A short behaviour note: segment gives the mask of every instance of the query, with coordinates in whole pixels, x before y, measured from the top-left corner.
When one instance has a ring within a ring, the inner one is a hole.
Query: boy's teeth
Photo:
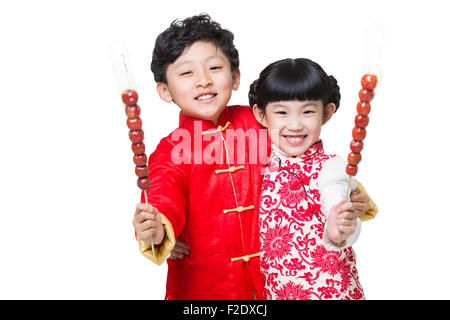
[[[210,94],[206,94],[208,95],[203,95],[197,98],[199,100],[204,100],[212,98],[214,95]]]

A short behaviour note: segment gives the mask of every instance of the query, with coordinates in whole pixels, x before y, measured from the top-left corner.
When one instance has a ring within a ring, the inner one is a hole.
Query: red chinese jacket
[[[191,254],[180,260],[167,259],[168,267],[166,290],[166,299],[247,299],[262,298],[263,282],[260,269],[259,258],[260,251],[258,217],[258,201],[264,169],[270,154],[270,144],[267,132],[255,119],[249,106],[230,106],[225,109],[216,125],[211,121],[202,120],[180,114],[179,128],[161,141],[154,152],[150,155],[148,164],[151,183],[148,193],[149,203],[156,207],[161,214],[167,237],[166,241],[157,249],[154,257],[149,246],[139,241],[141,252],[152,261],[161,264],[169,254],[177,237],[187,244]]]

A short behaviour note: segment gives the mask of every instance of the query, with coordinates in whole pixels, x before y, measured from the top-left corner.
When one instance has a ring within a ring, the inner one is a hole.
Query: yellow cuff
[[[361,218],[360,220],[363,221],[374,219],[378,212],[378,209],[376,205],[372,200],[365,189],[359,181],[357,181],[357,188],[359,189],[366,194],[369,198],[369,208],[366,212]]]
[[[173,229],[168,219],[161,213],[161,218],[166,234],[166,238],[164,242],[159,246],[155,246],[154,255],[153,254],[151,245],[146,244],[141,240],[137,239],[139,247],[140,253],[156,264],[161,265],[165,260],[168,256],[174,247],[175,243],[175,238]]]

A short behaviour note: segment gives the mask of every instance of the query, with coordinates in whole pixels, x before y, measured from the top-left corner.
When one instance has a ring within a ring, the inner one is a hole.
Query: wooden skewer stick
[[[152,234],[151,239],[152,255],[155,256],[154,249],[153,235]],[[147,190],[144,190],[145,203],[148,204]]]
[[[346,191],[346,195],[345,199],[348,201],[349,200],[350,192],[351,188],[352,176],[349,175],[349,177]],[[339,244],[340,243],[342,242],[342,234],[343,236],[342,232],[339,231],[338,238],[337,240]]]

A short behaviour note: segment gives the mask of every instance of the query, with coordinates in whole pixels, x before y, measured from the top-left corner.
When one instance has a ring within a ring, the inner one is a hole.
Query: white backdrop
[[[0,151],[0,299],[163,299],[167,264],[157,267],[138,253],[131,222],[135,206],[139,199],[125,114],[120,100],[107,51],[112,40],[126,40],[140,95],[147,150],[151,152],[159,141],[177,126],[179,109],[158,99],[149,65],[155,39],[173,20],[204,12],[233,32],[241,61],[241,88],[232,97],[231,104],[246,104],[248,87],[262,68],[271,62],[285,57],[308,57],[318,62],[339,80],[342,95],[341,108],[322,133],[327,152],[336,152],[345,157],[349,150],[363,55],[362,42],[366,25],[374,20],[385,25],[386,39],[383,61],[383,82],[374,100],[363,157],[358,176],[380,209],[377,219],[364,223],[360,239],[355,246],[361,281],[368,299],[448,299],[450,260],[448,250],[450,213],[446,202],[449,176],[447,164],[449,60],[448,33],[450,24],[444,8],[445,1],[233,1],[41,1],[7,1],[0,4]]]

